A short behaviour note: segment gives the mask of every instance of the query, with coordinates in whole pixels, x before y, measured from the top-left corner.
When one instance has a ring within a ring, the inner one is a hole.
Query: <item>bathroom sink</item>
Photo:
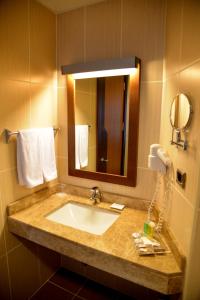
[[[93,206],[86,205],[71,201],[55,211],[46,216],[47,219],[68,226],[97,235],[101,235],[116,221],[120,214],[111,211]]]

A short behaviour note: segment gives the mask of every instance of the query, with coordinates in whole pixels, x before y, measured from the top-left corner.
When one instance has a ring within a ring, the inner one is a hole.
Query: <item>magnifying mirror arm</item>
[[[187,150],[188,144],[187,140],[186,139],[185,137],[183,141],[181,138],[181,131],[177,129],[176,129],[173,128],[172,131],[172,136],[171,145],[176,145],[177,147],[181,147],[184,149],[182,150]],[[176,141],[174,141],[174,130],[175,130],[176,134]]]

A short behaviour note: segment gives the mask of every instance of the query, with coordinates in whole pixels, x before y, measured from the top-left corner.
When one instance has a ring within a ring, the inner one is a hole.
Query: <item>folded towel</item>
[[[75,154],[76,160],[76,169],[78,169],[86,167],[88,164],[88,125],[76,125],[75,128],[75,150],[76,156]]]
[[[20,130],[17,139],[17,167],[19,184],[31,188],[43,183],[45,178],[45,181],[49,181],[55,179],[57,175],[55,156],[54,147],[54,135],[53,128],[38,128],[32,129]]]
[[[54,135],[54,131],[52,127],[48,127],[50,128],[44,128],[40,130],[40,136],[39,134],[40,140],[40,147],[41,159],[43,175],[44,178],[47,182],[57,178],[56,160],[55,155]]]
[[[20,130],[17,139],[17,167],[19,184],[30,188],[34,187],[43,183],[43,175],[41,161],[40,151],[37,150],[40,149],[39,129],[28,129],[24,130]]]

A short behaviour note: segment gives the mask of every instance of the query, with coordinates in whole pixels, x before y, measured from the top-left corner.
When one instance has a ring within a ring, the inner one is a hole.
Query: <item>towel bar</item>
[[[5,129],[4,132],[5,140],[8,145],[9,141],[9,140],[11,136],[16,135],[20,132],[18,131],[10,131],[9,129]],[[54,134],[56,134],[60,129],[61,128],[54,127],[53,126]]]

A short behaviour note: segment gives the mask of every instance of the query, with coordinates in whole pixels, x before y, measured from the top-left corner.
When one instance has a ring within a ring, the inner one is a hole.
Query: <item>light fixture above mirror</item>
[[[137,69],[137,60],[134,56],[130,58],[126,58],[114,59],[97,61],[85,63],[67,65],[61,67],[61,71],[63,75],[67,74],[71,74],[74,80],[75,79],[92,78],[105,77],[127,75],[133,74]]]
[[[68,147],[69,175],[130,186],[136,186],[137,170],[138,135],[139,119],[139,98],[140,76],[140,60],[135,57],[130,58],[115,59],[62,66],[62,74],[67,76],[68,125]],[[82,140],[83,134],[86,134],[86,140]],[[84,144],[88,147],[79,146]],[[84,127],[85,133],[82,131]]]

